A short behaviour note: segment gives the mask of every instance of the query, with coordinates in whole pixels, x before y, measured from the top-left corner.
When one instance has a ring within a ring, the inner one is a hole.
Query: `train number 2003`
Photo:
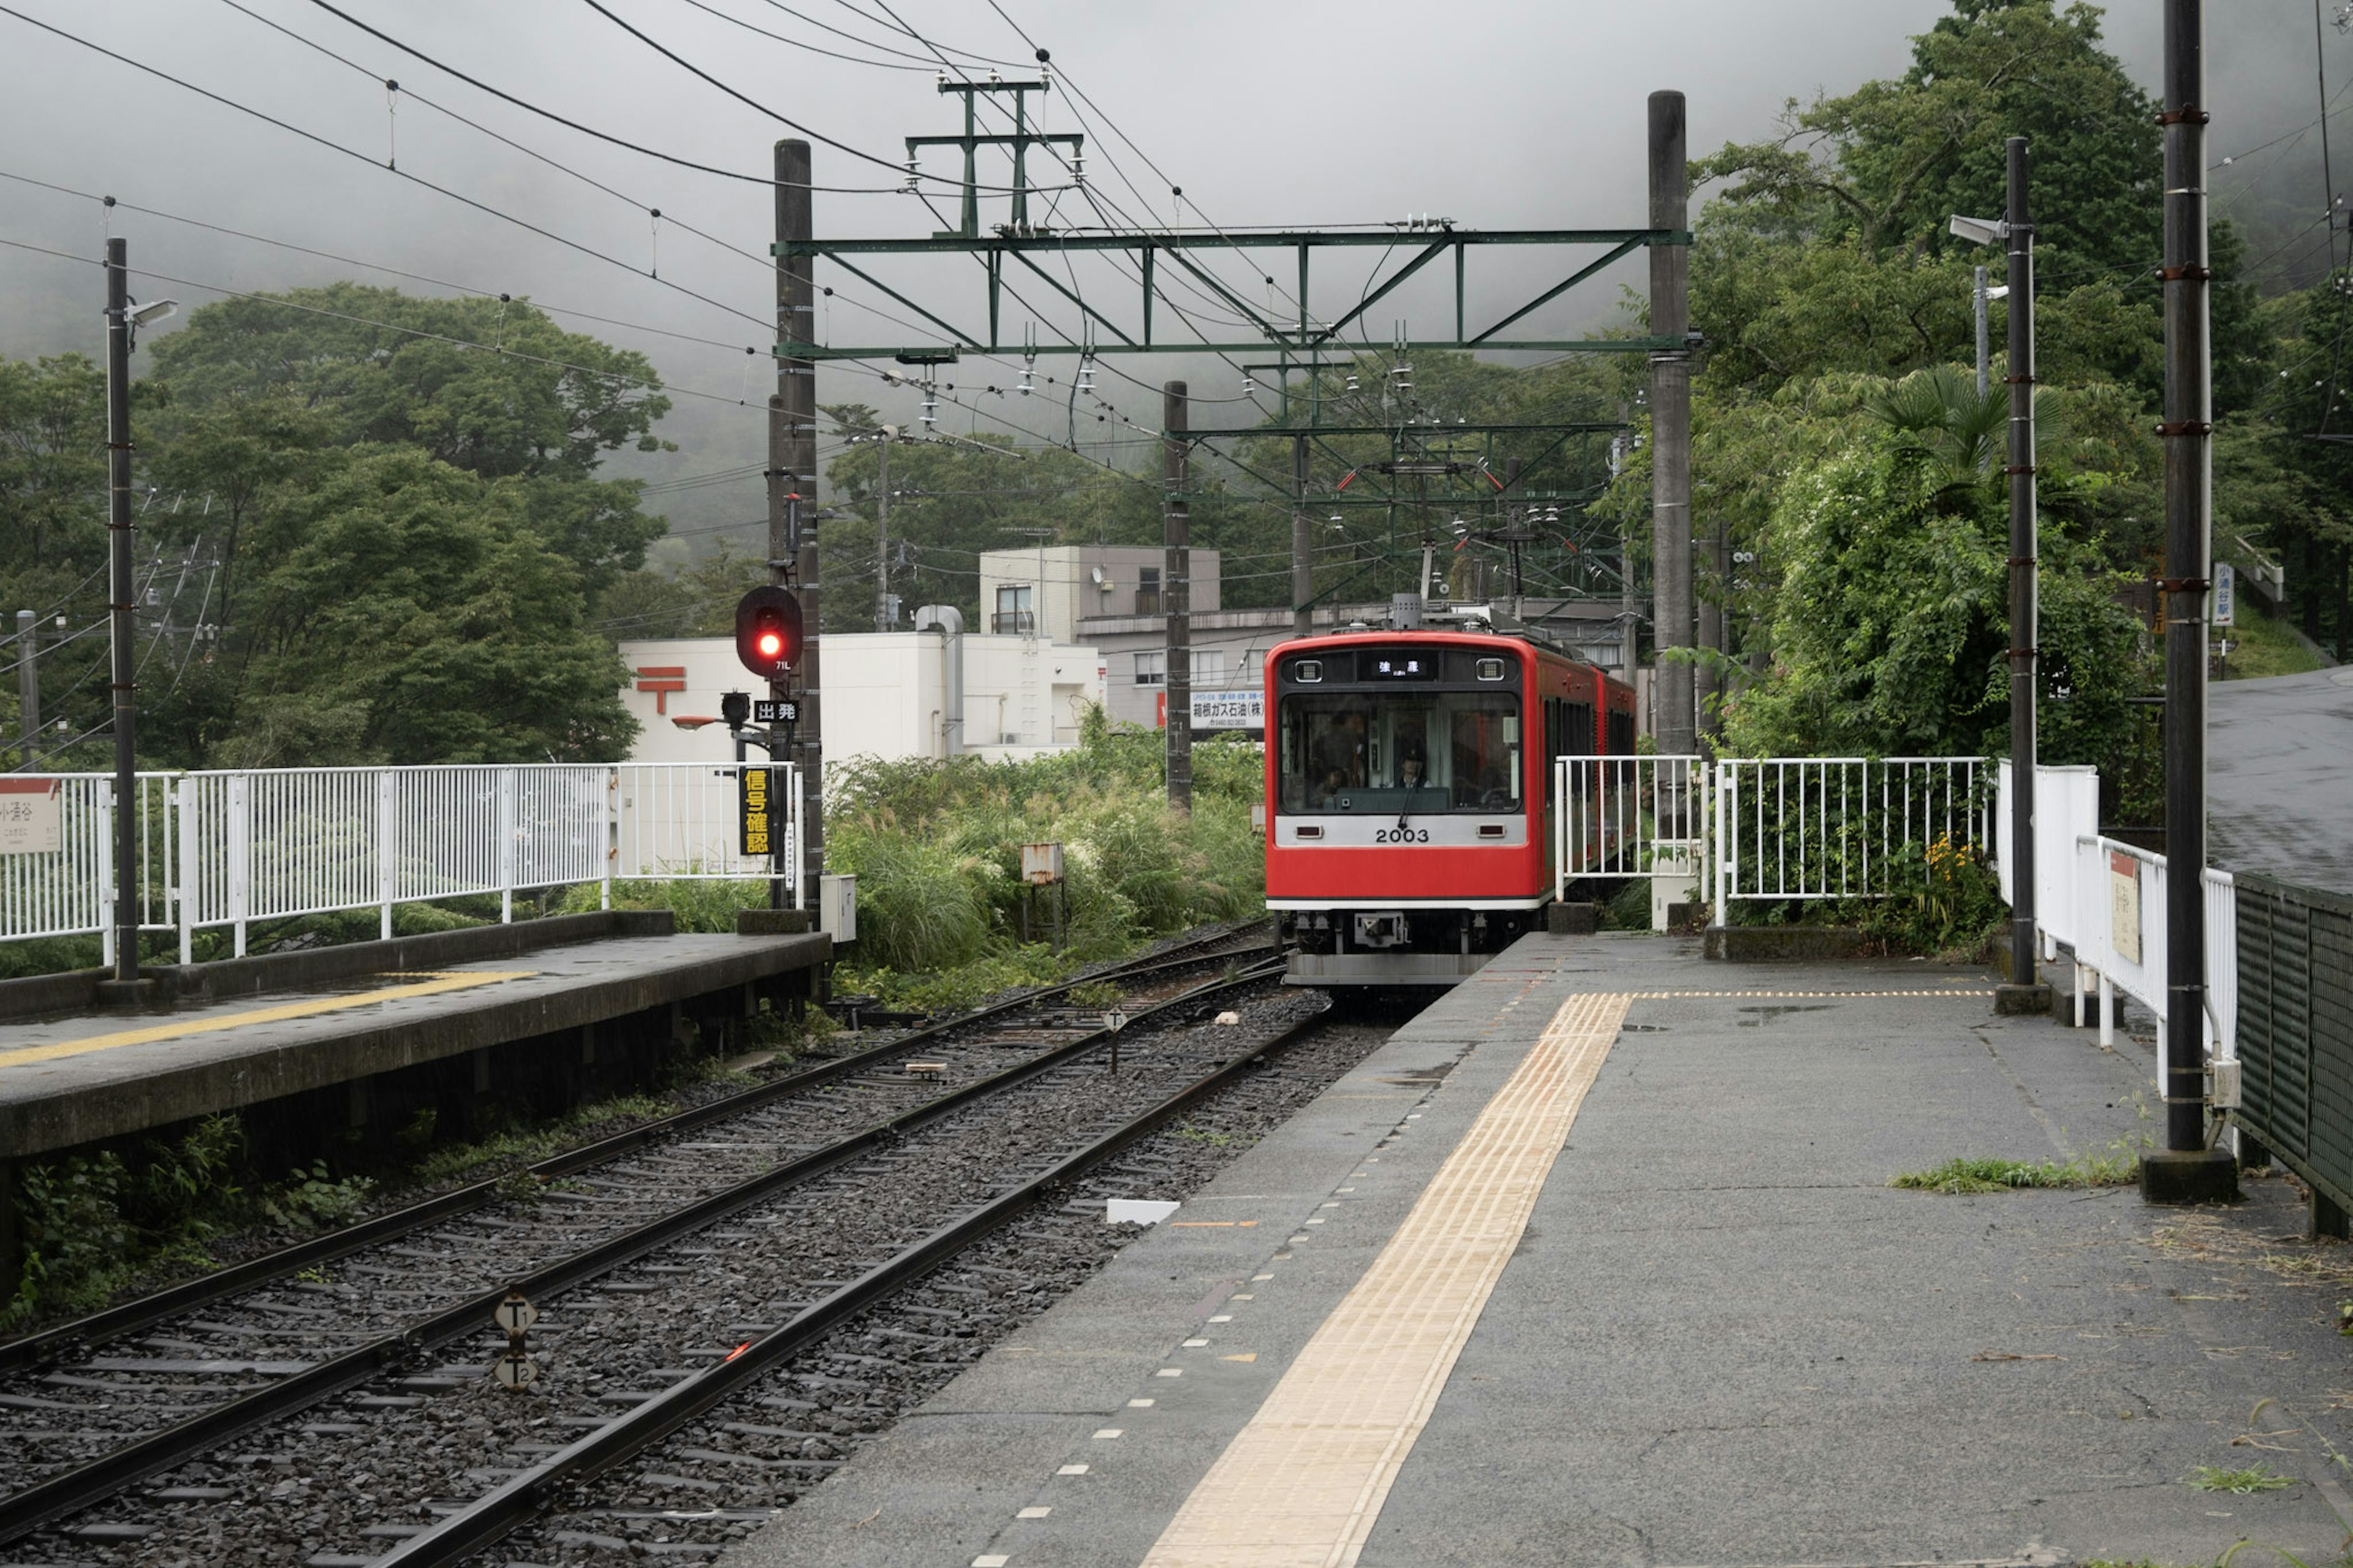
[[[1428,830],[1410,827],[1399,827],[1392,829],[1377,829],[1376,839],[1377,844],[1428,843],[1430,836]]]

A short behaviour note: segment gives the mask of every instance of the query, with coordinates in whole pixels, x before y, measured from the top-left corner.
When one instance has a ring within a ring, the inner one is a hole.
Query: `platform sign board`
[[[2211,624],[2218,626],[2231,626],[2234,625],[2235,603],[2235,574],[2233,566],[2226,562],[2217,562],[2214,566]]]
[[[62,779],[29,776],[0,779],[0,855],[54,854],[63,850],[63,829],[61,799]]]
[[[1262,689],[1200,690],[1192,693],[1192,728],[1197,731],[1214,730],[1237,730],[1263,731],[1265,723]]]
[[[740,837],[741,854],[746,858],[768,858],[776,851],[784,826],[780,805],[774,788],[775,769],[765,766],[744,765],[739,771]]]
[[[2111,850],[2109,855],[2110,922],[2110,943],[2118,957],[2135,964],[2142,963],[2140,878],[2141,862],[2136,856]]]

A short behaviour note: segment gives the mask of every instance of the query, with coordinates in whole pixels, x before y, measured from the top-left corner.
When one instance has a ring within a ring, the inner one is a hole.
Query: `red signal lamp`
[[[799,663],[805,637],[800,605],[788,590],[776,586],[754,588],[740,600],[736,610],[735,640],[739,660],[752,674],[772,681],[788,673]]]

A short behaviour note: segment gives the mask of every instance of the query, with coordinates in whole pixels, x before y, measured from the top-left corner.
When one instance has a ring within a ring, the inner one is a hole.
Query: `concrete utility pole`
[[[1308,467],[1308,442],[1304,434],[1293,437],[1293,635],[1298,638],[1312,636],[1314,587],[1313,557],[1314,539],[1313,525],[1305,506]]]
[[[874,627],[878,634],[891,630],[889,584],[889,543],[888,515],[890,498],[889,454],[898,434],[897,426],[884,425],[877,435],[879,465],[877,497],[877,595]]]
[[[2035,384],[2033,228],[2030,216],[2028,142],[2024,137],[2008,138],[2006,232],[2008,299],[2010,541],[2010,694],[2012,773],[2011,874],[2011,982],[2001,1000],[2005,1011],[2045,1011],[2051,1004],[2038,979],[2034,798],[2038,752],[2037,721],[2039,614],[2037,456],[2033,401]]]
[[[1165,732],[1166,796],[1171,805],[1189,812],[1192,800],[1189,637],[1189,510],[1185,497],[1190,477],[1187,383],[1171,380],[1164,384],[1164,539],[1166,552],[1164,573],[1167,636],[1164,684],[1166,715]]]
[[[2150,1202],[2205,1202],[2236,1195],[2235,1163],[2228,1151],[2207,1149],[2202,1039],[2207,1010],[2204,909],[2207,611],[2211,574],[2211,380],[2202,0],[2164,0],[2163,112],[2165,143],[2163,290],[2165,370],[2162,423],[2167,540],[2165,761],[2167,885],[2167,1019],[2163,1032],[2162,1089],[2166,1110],[2166,1149],[2143,1156],[2142,1193]]]
[[[1679,244],[1650,247],[1651,330],[1653,336],[1669,340],[1674,345],[1650,354],[1653,490],[1653,637],[1660,657],[1654,677],[1657,745],[1662,754],[1686,755],[1696,750],[1694,669],[1690,664],[1665,657],[1672,650],[1690,650],[1694,644],[1691,509],[1688,320],[1688,251]],[[1649,97],[1649,227],[1681,231],[1688,228],[1685,99],[1680,91],[1658,91]]]
[[[41,726],[38,668],[38,620],[35,611],[21,608],[16,614],[22,753],[19,766],[22,773],[37,772]]]
[[[771,584],[790,586],[802,612],[805,641],[797,674],[798,714],[793,760],[800,765],[803,826],[801,897],[804,908],[818,910],[824,863],[818,557],[814,513],[818,482],[814,363],[805,359],[781,358],[770,421],[768,566]],[[775,143],[776,227],[780,243],[813,238],[810,146],[806,141],[787,139]],[[780,257],[776,271],[776,318],[779,341],[801,343],[815,342],[813,270],[811,258]],[[781,700],[795,695],[786,682],[771,684],[771,695]]]
[[[132,327],[127,285],[127,247],[123,238],[107,240],[105,314],[108,332],[107,426],[112,698],[115,746],[114,814],[116,876],[114,981],[122,987],[134,987],[139,979],[139,824],[135,795],[135,679],[133,554],[135,530],[132,504],[132,439],[130,417],[130,363]]]

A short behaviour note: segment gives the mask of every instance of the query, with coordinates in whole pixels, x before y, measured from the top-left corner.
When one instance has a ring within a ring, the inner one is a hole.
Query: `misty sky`
[[[490,98],[303,0],[7,0],[13,8],[384,161],[616,258],[612,266],[0,15],[0,171],[624,323],[559,321],[649,354],[681,395],[668,432],[689,448],[644,471],[693,475],[758,458],[761,381],[774,289],[765,261],[773,219],[765,188],[670,166],[600,143]],[[1048,127],[1089,132],[1088,180],[1125,217],[1228,226],[1364,224],[1428,214],[1472,227],[1641,226],[1644,97],[1662,86],[1689,94],[1693,153],[1767,133],[1782,100],[1897,73],[1944,0],[1461,1],[1454,5],[1002,0],[1095,110],[1058,92],[1044,112]],[[983,0],[603,0],[613,12],[759,103],[895,164],[905,135],[959,129],[922,45],[890,27],[888,11],[951,52],[1033,71],[1029,46]],[[726,169],[764,173],[782,125],[687,74],[580,0],[335,0],[348,13],[486,82],[609,132]],[[2316,106],[2311,0],[2228,0],[2209,6],[2215,155],[2291,137],[2217,177],[2218,198],[2319,211]],[[134,265],[185,281],[134,280],[134,294],[200,303],[216,288],[261,290],[350,276],[429,292],[431,286],[116,209]],[[0,353],[100,349],[97,268],[0,247]],[[0,179],[0,237],[94,258],[106,224],[97,203]],[[818,232],[845,237],[927,233],[934,220],[907,195],[818,195]],[[819,274],[840,289],[818,323],[828,342],[892,344],[929,336],[853,308],[890,303],[854,278]],[[954,321],[979,320],[976,267],[944,258],[888,275]],[[2158,5],[2143,0],[2109,8],[2109,46],[2152,88],[2159,61]],[[1629,271],[1579,289],[1530,323],[1563,336],[1608,320]],[[1214,360],[1123,361],[1140,382],[1187,375],[1198,396],[1239,398],[1240,373]],[[1472,307],[1505,308],[1550,280],[1517,257],[1478,278]],[[912,419],[914,401],[844,368],[821,374],[820,399],[872,401]],[[818,184],[892,188],[894,171],[819,145]],[[415,91],[618,192],[614,197],[432,110]],[[1059,440],[1061,408],[981,395],[987,410]],[[1437,293],[1377,306],[1367,334],[1384,342],[1398,314],[1437,324]],[[1156,399],[1106,371],[1097,381],[1124,415],[1156,426]],[[2353,79],[2353,39],[2330,29],[2324,39],[2332,97]],[[1010,387],[1018,369],[971,363],[948,374],[965,396],[988,382]],[[1314,291],[1319,315],[1353,304],[1361,271]],[[714,13],[873,63],[834,60],[754,34]],[[1089,299],[1117,297],[1112,273],[1078,274]],[[1066,192],[1056,221],[1103,222]],[[273,22],[354,62],[343,66],[266,24]],[[1007,333],[1018,341],[1026,312],[1008,304]],[[1225,276],[1269,292],[1229,258]],[[407,89],[388,116],[385,76]],[[694,237],[680,220],[751,255]]]

